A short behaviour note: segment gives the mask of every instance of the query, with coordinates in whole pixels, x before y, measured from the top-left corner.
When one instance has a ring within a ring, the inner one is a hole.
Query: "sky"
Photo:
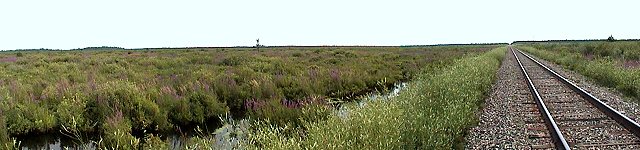
[[[35,48],[68,49],[98,46],[114,46],[128,48],[187,47],[233,46],[254,46],[258,37],[262,45],[411,45],[510,42],[518,40],[602,39],[612,35],[617,39],[640,38],[639,1],[608,0],[604,1],[542,0],[531,1],[501,0],[443,0],[439,1],[419,0],[389,0],[385,1],[369,0],[327,0],[317,1],[295,0],[209,0],[205,1],[187,0],[173,1],[155,0],[55,0],[0,0],[0,50],[27,49]]]

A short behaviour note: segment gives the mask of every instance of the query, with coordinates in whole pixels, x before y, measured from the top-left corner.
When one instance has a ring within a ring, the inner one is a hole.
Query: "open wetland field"
[[[42,148],[92,148],[115,147],[119,149],[164,148],[170,147],[174,149],[225,146],[240,146],[264,141],[254,140],[255,134],[236,135],[234,131],[224,131],[230,137],[217,140],[234,140],[232,145],[217,141],[215,136],[221,136],[218,132],[236,123],[243,122],[246,132],[258,132],[265,127],[284,127],[282,133],[291,136],[305,136],[309,124],[321,124],[341,109],[361,101],[373,93],[385,93],[398,84],[408,82],[426,73],[431,73],[464,58],[476,57],[498,46],[471,46],[395,47],[309,47],[251,48],[208,48],[127,50],[102,48],[66,51],[12,51],[0,53],[0,86],[2,137],[5,141],[5,147]],[[239,140],[234,136],[245,136]]]
[[[515,42],[511,44],[486,44],[385,47],[244,47],[144,49],[125,49],[114,47],[95,47],[71,50],[24,50],[0,52],[0,136],[2,149],[320,149],[635,149],[640,148],[640,126],[636,123],[640,116],[638,101],[640,87],[638,69],[629,63],[640,60],[636,53],[640,48],[637,41],[547,41],[543,42]]]
[[[0,150],[446,150],[450,149],[489,150],[515,149],[600,150],[640,150],[640,22],[638,18],[640,1],[627,0],[583,1],[539,0],[535,1],[475,0],[437,1],[409,0],[392,1],[342,0],[304,1],[288,0],[255,0],[229,1],[191,0],[187,1],[127,0],[92,1],[74,0],[0,0]]]

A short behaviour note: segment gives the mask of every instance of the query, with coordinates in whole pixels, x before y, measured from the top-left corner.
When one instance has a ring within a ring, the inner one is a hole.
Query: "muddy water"
[[[236,121],[229,117],[225,120],[226,124],[222,127],[216,130],[212,135],[214,135],[215,145],[213,145],[213,149],[231,149],[237,146],[242,140],[246,140],[243,133],[248,133],[249,121],[244,119]],[[387,91],[381,92],[375,92],[365,95],[357,104],[360,106],[364,106],[364,104],[371,101],[382,100],[392,97],[396,96],[403,90],[407,87],[407,83],[402,82],[395,84],[393,88]],[[174,150],[180,149],[184,148],[187,141],[189,137],[183,137],[174,135],[168,138],[170,142],[170,147]],[[349,112],[341,107],[335,111],[340,115]]]
[[[25,150],[63,150],[69,148],[74,149],[72,148],[79,149],[96,149],[94,142],[79,142],[59,133],[54,134],[47,134],[35,136],[26,136],[16,137],[17,143],[20,147],[20,149]]]
[[[170,149],[175,150],[180,150],[185,148],[189,139],[195,136],[204,137],[209,137],[205,140],[207,140],[211,143],[216,143],[209,146],[213,149],[233,149],[234,147],[238,147],[241,141],[245,140],[244,133],[248,133],[249,121],[245,119],[235,120],[230,117],[224,119],[225,124],[221,127],[217,129],[213,132],[200,132],[195,134],[184,136],[175,135],[171,135],[167,137],[167,141],[169,141],[169,145]]]
[[[397,96],[400,92],[406,88],[407,88],[408,84],[404,82],[400,83],[398,83],[394,84],[394,86],[391,90],[383,92],[377,92],[371,93],[366,96],[360,100],[357,104],[360,107],[365,107],[365,104],[372,101],[383,100],[385,100],[389,98]],[[348,116],[349,112],[348,108],[346,107],[341,107],[336,110],[337,111],[337,115],[342,118],[346,118]]]
[[[230,117],[223,118],[224,125],[214,131],[199,131],[186,135],[172,134],[164,136],[165,140],[169,142],[169,149],[176,150],[184,149],[187,144],[187,141],[192,137],[200,135],[212,135],[211,140],[215,140],[215,145],[213,145],[213,149],[230,149],[237,146],[245,137],[237,133],[247,133],[250,122],[244,119],[240,120],[235,120]],[[52,134],[49,134],[34,136],[16,137],[20,145],[20,149],[25,150],[53,150],[76,149],[87,149],[91,150],[96,149],[95,143],[89,140],[83,142],[79,142],[59,133]],[[364,107],[367,102],[379,100],[383,100],[387,98],[396,96],[407,87],[407,83],[402,83],[394,84],[393,88],[384,92],[374,92],[366,95],[356,104],[359,106]],[[339,116],[347,116],[349,111],[342,107],[341,107],[336,110]]]

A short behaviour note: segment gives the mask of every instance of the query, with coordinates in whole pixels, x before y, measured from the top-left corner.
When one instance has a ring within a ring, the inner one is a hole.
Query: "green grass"
[[[0,118],[0,141],[8,143],[11,136],[57,132],[63,129],[69,133],[88,132],[100,135],[99,146],[123,149],[136,149],[148,141],[152,143],[159,141],[152,136],[148,138],[136,137],[132,133],[143,133],[145,137],[151,133],[170,132],[177,128],[184,128],[211,123],[220,123],[218,116],[229,113],[237,119],[247,117],[259,120],[270,120],[270,125],[298,127],[315,120],[326,120],[328,112],[319,110],[326,109],[325,99],[335,99],[349,101],[362,94],[386,88],[396,82],[413,78],[425,67],[435,62],[449,61],[467,54],[483,52],[496,46],[437,46],[439,47],[331,48],[265,48],[258,51],[250,49],[223,49],[130,50],[64,51],[28,51],[0,53],[0,111],[3,116],[18,116]]]
[[[526,45],[539,49],[555,51],[561,51],[574,52],[579,53],[585,56],[591,57],[602,58],[610,58],[620,60],[640,60],[640,41],[619,41],[613,42],[600,41],[596,42],[589,42],[567,43],[552,43],[530,44]]]
[[[577,72],[587,77],[592,79],[599,84],[608,87],[613,88],[626,95],[635,98],[637,103],[640,98],[640,69],[628,69],[624,68],[618,64],[617,60],[606,57],[598,57],[590,59],[578,52],[574,50],[566,50],[542,49],[524,46],[519,46],[520,49],[546,60],[559,64],[566,68]]]
[[[482,103],[495,79],[495,74],[506,51],[503,46],[481,55],[458,60],[447,66],[434,67],[416,78],[405,91],[401,92],[398,96],[383,100],[370,101],[363,107],[353,104],[345,107],[349,110],[347,117],[341,117],[337,114],[333,114],[324,120],[316,122],[308,122],[303,128],[281,127],[259,122],[255,123],[247,144],[252,149],[443,149],[462,148],[463,137],[468,128],[477,122],[474,114]]]

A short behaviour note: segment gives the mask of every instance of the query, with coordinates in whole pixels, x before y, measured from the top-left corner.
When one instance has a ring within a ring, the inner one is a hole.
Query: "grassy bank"
[[[347,114],[341,114],[333,113],[320,121],[314,122],[307,122],[301,130],[289,127],[280,127],[258,122],[249,135],[248,146],[257,149],[442,149],[459,148],[466,130],[476,122],[475,113],[482,102],[495,79],[495,74],[505,53],[506,49],[501,47],[481,55],[457,60],[451,64],[422,73],[411,83],[408,88],[397,96],[382,100],[371,101],[362,106],[354,104],[346,106]]]
[[[519,46],[520,49],[530,53],[540,58],[559,64],[566,68],[577,72],[587,77],[595,80],[595,82],[603,86],[613,88],[630,97],[634,97],[636,100],[640,99],[640,69],[627,69],[619,65],[618,60],[607,57],[601,57],[589,58],[577,51],[568,49],[564,50],[552,50],[523,46]]]

